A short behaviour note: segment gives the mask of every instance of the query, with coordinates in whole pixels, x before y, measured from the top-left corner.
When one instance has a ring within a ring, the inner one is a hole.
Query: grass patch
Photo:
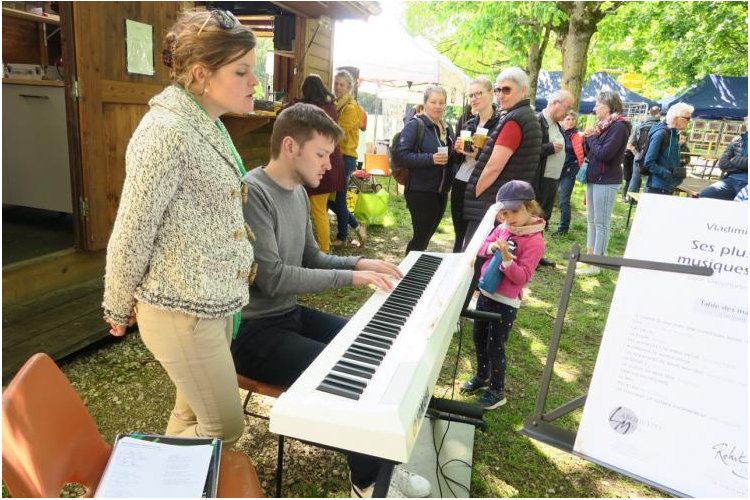
[[[508,343],[507,405],[487,413],[488,430],[476,433],[471,495],[475,497],[651,497],[663,494],[631,479],[525,437],[519,432],[524,421],[533,411],[566,269],[565,255],[575,243],[585,248],[586,228],[582,186],[577,185],[573,194],[573,221],[569,235],[547,238],[547,257],[559,263],[556,268],[542,268],[531,282]],[[134,431],[163,432],[174,400],[174,387],[135,332],[118,341],[114,339],[81,352],[62,363],[62,368],[89,408],[106,440],[112,442],[117,433]],[[616,272],[604,271],[598,275],[576,279],[550,391],[549,408],[587,392],[616,280]],[[344,497],[349,495],[348,471],[343,455],[288,441],[284,496],[307,497]],[[360,249],[346,247],[336,253],[366,256],[400,262],[411,233],[410,217],[402,196],[395,194],[395,182],[391,181],[391,207],[397,224],[391,228],[369,227],[367,247]],[[434,393],[439,396],[455,394],[456,399],[473,400],[458,395],[458,385],[473,374],[475,362],[470,322],[461,320],[461,332],[454,336]],[[273,495],[276,449],[276,437],[268,432],[268,423],[251,417],[247,422],[247,431],[237,446],[254,460],[267,495]],[[348,288],[299,297],[303,304],[347,317],[355,313],[371,293],[369,289]],[[622,255],[627,237],[625,225],[627,205],[617,200],[613,216],[609,255]],[[449,208],[429,250],[451,252],[454,237]],[[580,411],[564,419],[565,427],[575,430],[580,418]],[[272,401],[255,396],[252,405],[269,408]],[[556,208],[550,229],[556,229],[559,215]],[[458,379],[452,379],[456,363]]]

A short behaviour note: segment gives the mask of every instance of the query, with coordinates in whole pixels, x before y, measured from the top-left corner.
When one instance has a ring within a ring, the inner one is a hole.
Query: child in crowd
[[[513,180],[500,187],[496,198],[500,205],[498,217],[502,223],[493,230],[480,248],[479,255],[491,256],[498,249],[502,254],[502,261],[499,268],[503,276],[493,293],[480,289],[476,310],[498,314],[503,317],[500,321],[475,320],[473,333],[476,351],[477,363],[475,376],[461,386],[461,392],[467,394],[487,389],[478,402],[484,409],[494,409],[506,403],[504,384],[506,364],[505,345],[521,303],[523,288],[531,279],[544,252],[545,245],[542,234],[545,224],[539,204],[535,200],[535,192],[527,181]],[[482,279],[488,271],[492,259],[488,258],[482,269]],[[515,254],[511,252],[512,245],[509,240],[515,243]]]

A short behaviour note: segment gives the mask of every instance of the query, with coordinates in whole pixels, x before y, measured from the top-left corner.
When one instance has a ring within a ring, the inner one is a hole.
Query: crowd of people
[[[274,122],[268,164],[248,172],[219,117],[226,113],[247,113],[251,108],[256,79],[255,35],[229,13],[219,10],[183,13],[166,37],[165,63],[170,66],[173,83],[152,99],[126,150],[126,180],[108,248],[103,308],[113,336],[121,336],[137,321],[141,337],[176,386],[176,398],[165,433],[183,436],[219,436],[230,448],[244,432],[244,417],[238,394],[237,373],[269,384],[290,386],[346,324],[346,319],[299,305],[296,296],[345,286],[374,287],[388,293],[402,274],[397,266],[384,260],[329,255],[330,248],[346,244],[350,227],[364,245],[367,232],[346,206],[346,179],[356,167],[361,115],[352,95],[354,80],[347,71],[336,72],[332,93],[315,74],[304,79],[300,99],[284,108]],[[488,410],[504,405],[505,345],[522,301],[523,289],[544,261],[544,236],[557,197],[561,214],[556,236],[570,231],[572,189],[576,178],[586,183],[588,253],[606,254],[613,208],[621,184],[626,149],[633,155],[628,189],[637,191],[642,171],[647,173],[646,192],[670,195],[685,174],[680,161],[679,133],[688,125],[693,109],[681,103],[670,107],[664,123],[655,114],[632,132],[617,93],[605,91],[597,95],[595,127],[578,131],[573,95],[563,90],[550,97],[548,106],[537,115],[529,105],[529,76],[519,67],[504,68],[493,83],[486,77],[475,78],[466,89],[471,111],[456,132],[445,120],[447,92],[439,86],[425,90],[422,108],[406,121],[395,155],[410,172],[404,191],[414,230],[405,252],[426,249],[444,214],[450,194],[456,252],[467,248],[489,206],[499,202],[498,227],[482,238],[473,285],[480,283],[477,309],[498,314],[498,321],[475,320],[476,374],[461,387],[466,394],[484,390],[478,403]],[[726,177],[700,194],[704,197],[734,198],[747,184],[747,130],[728,147],[719,164]],[[349,452],[351,496],[371,497],[380,459]],[[397,467],[391,481],[396,494],[412,497],[429,496],[431,487],[426,479]],[[332,207],[339,225],[332,241],[327,211]],[[647,123],[647,145],[639,150],[639,137]],[[594,275],[599,269],[584,265],[577,272]],[[481,129],[487,140],[469,145]]]

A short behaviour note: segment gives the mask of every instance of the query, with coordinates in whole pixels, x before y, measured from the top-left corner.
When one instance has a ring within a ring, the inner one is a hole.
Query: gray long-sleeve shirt
[[[244,207],[244,218],[255,234],[254,253],[258,267],[255,282],[250,288],[250,302],[244,309],[245,316],[257,318],[279,315],[290,311],[297,305],[297,294],[316,292],[351,285],[353,276],[352,270],[360,257],[354,256],[348,257],[332,256],[321,252],[314,238],[309,213],[309,201],[303,186],[298,186],[291,190],[281,187],[266,173],[264,168],[259,167],[248,172],[244,179],[249,188],[249,201]]]

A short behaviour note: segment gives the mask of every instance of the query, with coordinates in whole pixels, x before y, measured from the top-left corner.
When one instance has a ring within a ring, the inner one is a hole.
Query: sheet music
[[[747,305],[747,204],[644,194],[641,198],[625,254],[627,258],[712,267],[715,275],[708,277],[625,268],[621,269],[574,450],[600,463],[632,473],[681,495],[704,497],[747,497],[748,352]]]
[[[117,442],[96,492],[96,497],[122,498],[144,498],[148,497],[165,498],[201,498],[212,451],[212,445],[180,446],[124,437]]]

